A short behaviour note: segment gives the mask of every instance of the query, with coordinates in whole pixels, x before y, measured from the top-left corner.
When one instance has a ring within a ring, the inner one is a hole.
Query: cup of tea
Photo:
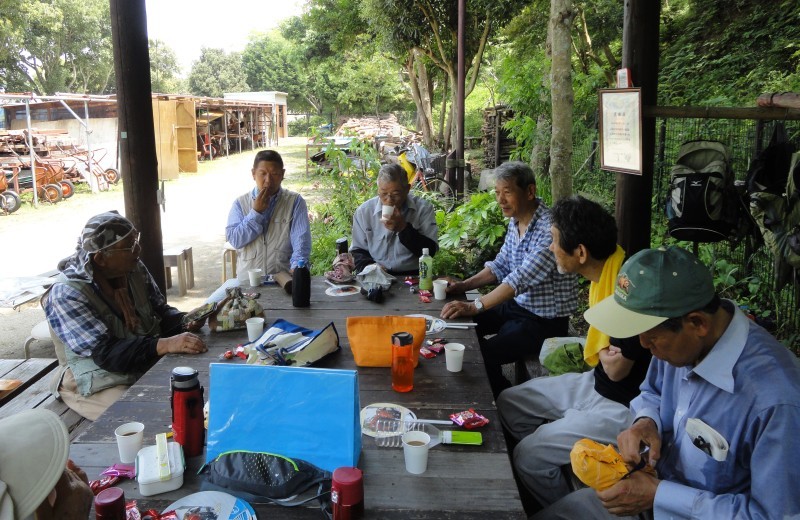
[[[142,448],[144,424],[140,422],[128,422],[116,428],[115,433],[120,458],[120,462],[128,464],[134,462],[139,451]]]
[[[385,221],[389,219],[392,215],[394,211],[394,206],[388,205],[382,205],[381,220]]]
[[[425,472],[427,468],[428,453],[431,440],[429,434],[423,431],[407,431],[402,435],[402,440],[406,470],[410,473],[415,474],[421,474]]]

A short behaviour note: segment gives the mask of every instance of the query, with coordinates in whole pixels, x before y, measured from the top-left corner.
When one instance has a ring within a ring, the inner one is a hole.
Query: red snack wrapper
[[[456,413],[450,415],[450,418],[456,425],[461,426],[467,429],[474,429],[485,425],[489,423],[488,419],[474,411],[474,409],[469,409],[469,410]]]
[[[434,352],[425,347],[421,347],[419,352],[421,356],[422,356],[427,359],[434,358],[438,354]]]
[[[426,348],[430,351],[436,354],[437,355],[442,353],[444,348],[443,344],[436,344],[428,347]]]
[[[143,520],[140,512],[138,509],[136,500],[131,500],[126,503],[126,520]]]
[[[163,514],[158,513],[158,510],[152,509],[145,512],[143,516],[143,520],[180,520],[181,517],[179,517],[177,512],[173,510],[164,512]]]
[[[233,358],[234,354],[232,350],[229,349],[224,352],[218,356],[219,361],[220,360],[229,360]]]
[[[104,476],[115,476],[132,479],[135,478],[135,465],[129,464],[116,463],[105,470],[99,475]]]
[[[420,295],[419,298],[422,303],[429,303],[431,302],[431,298],[430,296],[426,296],[422,294],[422,291],[420,291]]]
[[[420,296],[424,296],[429,298],[433,296],[433,294],[428,290],[420,290],[419,292]]]
[[[106,476],[96,480],[92,480],[89,484],[91,490],[95,496],[101,491],[116,484],[121,478],[117,476]]]

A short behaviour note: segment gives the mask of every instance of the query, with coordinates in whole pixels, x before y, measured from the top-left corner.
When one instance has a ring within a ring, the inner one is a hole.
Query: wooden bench
[[[88,421],[55,398],[50,389],[52,378],[58,366],[58,361],[54,358],[33,358],[29,359],[0,359],[0,379],[15,379],[23,382],[16,388],[6,392],[0,392],[0,418],[7,417],[24,410],[43,407],[52,411],[59,415],[70,433],[70,440],[74,439]]]

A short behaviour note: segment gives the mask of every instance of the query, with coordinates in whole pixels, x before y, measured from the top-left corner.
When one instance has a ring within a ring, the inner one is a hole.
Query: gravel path
[[[248,151],[215,161],[200,164],[200,173],[183,175],[177,180],[166,183],[166,211],[161,213],[164,249],[179,245],[192,246],[195,284],[184,297],[178,297],[177,284],[167,291],[167,297],[171,304],[182,310],[189,310],[199,305],[221,282],[221,249],[225,241],[224,228],[233,199],[252,186],[251,168],[254,152]],[[42,204],[37,209],[27,204],[14,214],[0,217],[0,277],[33,276],[54,269],[59,260],[72,253],[82,226],[93,215],[114,209],[124,214],[123,190],[121,183],[109,192],[96,194],[78,193],[70,199],[53,206]],[[23,343],[34,325],[45,318],[37,301],[17,309],[0,308],[0,358],[23,358]],[[323,195],[305,177],[305,137],[282,139],[276,148],[284,157],[287,173],[284,185],[303,194],[310,206]],[[33,357],[54,357],[52,342],[34,342],[31,351]]]

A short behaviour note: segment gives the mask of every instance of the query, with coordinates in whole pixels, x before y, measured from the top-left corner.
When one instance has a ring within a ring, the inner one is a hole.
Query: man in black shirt
[[[638,336],[619,340],[590,329],[585,349],[585,359],[596,367],[592,371],[537,378],[502,392],[496,401],[501,421],[507,432],[519,442],[513,452],[514,467],[523,483],[543,507],[552,503],[571,492],[561,467],[570,463],[570,452],[575,442],[586,437],[605,443],[615,443],[617,435],[630,425],[629,402],[637,395],[650,361],[650,352],[640,346]],[[617,228],[613,217],[599,205],[580,196],[560,200],[552,208],[552,249],[560,273],[577,273],[591,281],[590,305],[611,293],[625,253],[616,243]]]

